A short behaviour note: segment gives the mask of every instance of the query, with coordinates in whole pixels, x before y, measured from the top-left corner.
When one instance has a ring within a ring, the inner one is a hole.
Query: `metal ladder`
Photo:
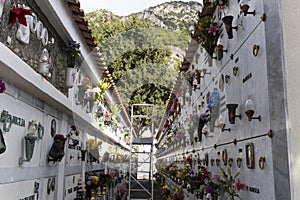
[[[153,200],[153,190],[154,186],[153,173],[154,168],[153,165],[153,152],[154,130],[154,104],[133,104],[131,108],[131,124],[130,133],[131,137],[130,144],[130,156],[129,179],[129,184],[128,199],[142,199]],[[133,127],[135,118],[145,118],[151,120],[149,127],[148,132],[144,131],[145,132],[139,131],[139,133],[134,135]],[[135,109],[140,107],[147,107],[149,114],[147,115],[135,115]],[[148,175],[148,183],[144,180],[139,180],[138,177],[139,174],[143,174]],[[134,197],[138,193],[143,193],[143,197]],[[133,159],[134,155],[136,158],[136,160]],[[144,167],[147,169],[140,169]],[[140,149],[144,148],[144,150]]]

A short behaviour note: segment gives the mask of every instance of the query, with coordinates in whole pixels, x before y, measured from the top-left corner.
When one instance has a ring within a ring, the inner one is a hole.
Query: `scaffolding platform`
[[[153,137],[150,137],[146,138],[133,138],[132,143],[134,145],[153,145]]]
[[[128,199],[133,200],[154,200],[154,179],[153,175],[154,171],[153,156],[154,128],[154,105],[148,104],[133,104],[131,108],[131,126],[130,133],[131,137],[130,146],[130,169]],[[136,118],[147,118],[151,120],[150,127],[144,132],[140,128],[140,133],[136,135],[133,134],[133,124]],[[134,115],[135,108],[139,108],[141,107],[149,107],[149,113],[146,113],[146,115]],[[155,199],[162,199],[159,197]]]

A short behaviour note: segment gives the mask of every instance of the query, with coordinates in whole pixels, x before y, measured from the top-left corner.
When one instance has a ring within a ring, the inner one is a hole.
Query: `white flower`
[[[210,199],[211,195],[210,193],[207,193],[206,198],[209,199]]]

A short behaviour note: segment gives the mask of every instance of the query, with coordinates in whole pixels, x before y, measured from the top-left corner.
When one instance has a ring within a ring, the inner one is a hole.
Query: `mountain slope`
[[[202,7],[200,3],[193,1],[188,2],[176,1],[171,1],[173,2],[168,2],[149,8],[137,13],[134,13],[130,15],[122,17],[123,16],[118,16],[109,11],[102,9],[86,14],[89,21],[95,28],[99,27],[101,23],[112,23],[116,21],[122,21],[126,20],[134,15],[141,19],[148,21],[152,24],[158,27],[167,29],[172,30],[177,30],[175,29],[190,31],[191,28],[197,16],[197,12],[201,11]]]
[[[164,107],[169,96],[179,67],[184,53],[190,39],[189,28],[194,22],[196,18],[196,13],[200,10],[201,6],[198,2],[191,2],[187,3],[178,1],[176,2],[168,2],[125,17],[121,17],[105,10],[99,10],[86,15],[98,44],[109,71],[117,87],[123,102],[129,113],[132,104],[142,104],[144,103],[156,105],[155,118],[155,123],[157,126],[164,111]],[[142,118],[137,124],[144,126],[150,122]],[[137,110],[138,114],[147,114],[146,110]]]
[[[137,13],[136,13],[139,18],[148,20],[150,21],[157,26],[161,28],[163,28],[171,30],[176,30],[176,29],[189,31],[191,27],[193,24],[194,19],[196,19],[197,13],[199,11],[202,9],[202,5],[200,3],[192,1],[191,2],[173,1],[172,2],[168,2],[158,5],[154,7],[151,7],[141,12]]]

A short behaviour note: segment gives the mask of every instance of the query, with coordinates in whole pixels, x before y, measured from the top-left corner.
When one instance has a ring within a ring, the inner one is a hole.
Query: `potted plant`
[[[71,40],[73,41],[69,41],[69,46],[67,50],[67,60],[66,77],[66,86],[70,88],[73,87],[74,82],[75,78],[76,70],[75,68],[80,51],[79,49],[80,47],[80,43],[76,43],[78,42]]]

